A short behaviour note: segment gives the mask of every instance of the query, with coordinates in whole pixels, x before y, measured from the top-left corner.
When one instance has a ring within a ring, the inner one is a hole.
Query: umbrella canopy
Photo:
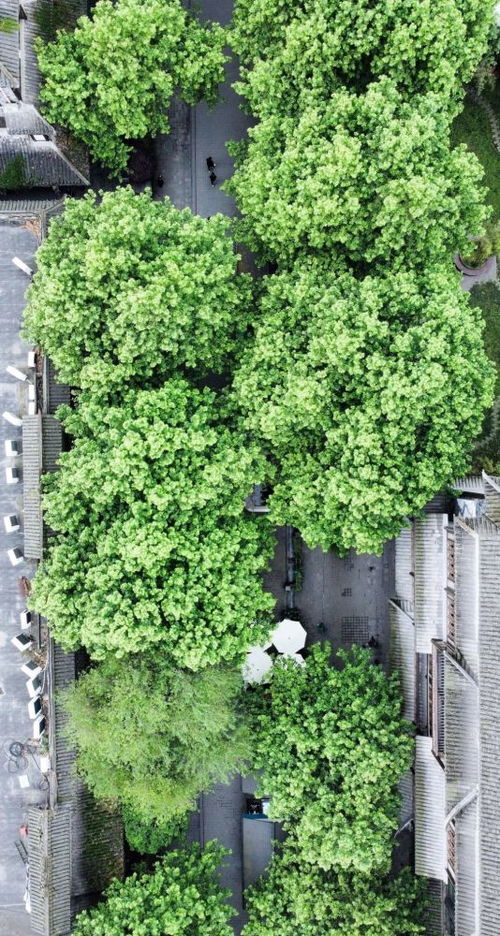
[[[305,647],[307,634],[306,631],[299,621],[288,619],[283,619],[269,638],[279,653],[293,654]]]
[[[252,683],[261,682],[269,672],[273,665],[273,659],[260,647],[252,647],[249,651],[245,662],[242,668],[243,679],[245,683]]]
[[[299,653],[284,653],[281,658],[285,660],[291,659],[297,664],[301,666],[306,666],[306,661],[303,656]]]

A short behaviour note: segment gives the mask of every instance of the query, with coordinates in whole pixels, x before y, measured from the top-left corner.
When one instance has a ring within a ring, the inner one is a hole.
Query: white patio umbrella
[[[248,652],[246,660],[242,668],[243,679],[245,683],[252,683],[261,682],[265,677],[273,666],[273,660],[265,651],[262,647],[251,647]]]
[[[293,654],[305,647],[307,634],[306,631],[299,621],[285,618],[281,621],[275,630],[270,636],[270,640],[279,653]]]
[[[280,657],[285,660],[288,659],[292,659],[297,664],[301,666],[306,666],[306,661],[303,656],[299,653],[285,653]]]

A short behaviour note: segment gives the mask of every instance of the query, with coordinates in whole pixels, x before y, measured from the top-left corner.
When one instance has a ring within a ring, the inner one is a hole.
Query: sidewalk
[[[240,109],[241,99],[230,86],[238,77],[238,63],[233,60],[226,64],[226,80],[220,89],[220,101],[211,111],[204,102],[191,110],[177,100],[169,110],[171,129],[170,135],[158,137],[156,142],[157,170],[164,178],[164,186],[155,193],[155,197],[160,199],[167,195],[178,208],[189,207],[204,218],[219,212],[231,216],[237,213],[233,199],[220,190],[220,185],[232,175],[233,163],[227,152],[226,142],[243,138],[252,119]],[[232,10],[232,0],[201,0],[202,16],[225,25],[230,21]],[[210,155],[216,163],[217,184],[212,188],[205,161]]]

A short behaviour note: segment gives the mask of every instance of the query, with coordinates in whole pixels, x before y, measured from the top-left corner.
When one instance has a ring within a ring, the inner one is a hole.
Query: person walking
[[[211,172],[215,169],[216,165],[216,164],[211,156],[210,156],[206,158],[206,162],[208,171]]]
[[[215,186],[217,178],[217,177],[214,171],[211,171],[209,175],[210,181],[212,186]]]

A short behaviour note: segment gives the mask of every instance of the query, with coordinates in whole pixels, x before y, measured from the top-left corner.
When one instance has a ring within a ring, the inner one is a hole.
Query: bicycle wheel
[[[8,762],[8,773],[16,773],[22,770],[27,769],[28,765],[28,760],[25,756],[11,757]]]

